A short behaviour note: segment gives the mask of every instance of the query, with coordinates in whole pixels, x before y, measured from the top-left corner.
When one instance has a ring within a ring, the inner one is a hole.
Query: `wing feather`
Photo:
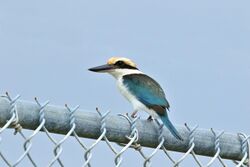
[[[150,108],[154,110],[160,115],[166,114],[165,113],[167,107],[168,110],[170,106],[169,105],[168,101],[166,99],[165,94],[162,88],[161,87],[155,80],[148,76],[144,74],[131,74],[123,76],[123,82],[127,87],[137,98],[140,101],[145,105]]]

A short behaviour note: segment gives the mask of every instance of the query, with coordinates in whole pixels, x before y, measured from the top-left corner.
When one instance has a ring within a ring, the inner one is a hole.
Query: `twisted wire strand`
[[[162,149],[163,151],[167,157],[171,162],[172,163],[173,163],[174,165],[175,161],[169,154],[168,151],[163,144]]]
[[[14,109],[13,107],[16,116],[13,122],[12,121],[12,126],[13,126],[15,130],[14,134],[15,136],[18,132],[20,134],[25,141],[23,146],[24,150],[24,152],[19,157],[14,164],[11,165],[14,167],[16,166],[27,156],[31,162],[33,166],[37,166],[36,165],[29,153],[30,149],[31,149],[32,145],[31,141],[28,141],[26,145],[26,143],[27,139],[25,135],[23,134],[21,130],[22,128],[20,124],[18,123],[19,121],[19,119],[16,106],[14,106]],[[15,103],[12,104],[15,105]]]
[[[103,114],[100,112],[98,108],[96,108],[96,110],[101,118],[101,126],[100,130],[101,132],[106,134],[106,117],[110,112],[108,111],[107,113]],[[103,139],[110,149],[115,155],[116,156],[118,155],[116,154],[120,153],[114,148],[109,140],[106,136],[105,134],[103,138]],[[119,157],[114,157],[116,158],[115,161],[116,166],[119,166],[120,165],[122,161],[122,157],[120,155]],[[118,145],[123,146],[124,146],[124,144],[118,143],[117,143]]]
[[[140,118],[138,117],[134,118],[136,119],[131,120],[128,115],[129,114],[117,114],[120,116],[124,118],[129,122],[130,126],[130,131],[131,131],[129,136],[126,136],[126,138],[130,141],[126,144],[125,144],[123,148],[116,154],[115,161],[116,167],[119,167],[120,166],[122,162],[122,158],[121,157],[122,155],[128,148],[133,147],[133,143],[136,143],[138,141],[139,135],[138,131],[136,127],[136,121]]]
[[[39,131],[41,127],[40,125],[28,138],[26,137],[25,136],[21,131],[19,132],[21,136],[22,136],[25,141],[23,145],[24,151],[23,153],[18,159],[12,166],[17,166],[25,157],[26,156],[28,157],[32,164],[32,165],[36,167],[37,166],[35,162],[30,155],[29,152],[31,150],[32,146],[31,140]]]
[[[138,145],[139,135],[139,133],[136,127],[136,123],[139,118],[140,120],[140,117],[137,117],[133,119],[126,114],[127,115],[123,118],[126,118],[130,124],[131,132],[132,133],[137,133],[137,138],[135,142],[134,140],[134,143],[129,147],[132,148],[139,152],[139,154],[143,157],[144,161],[148,159],[146,158],[148,158],[144,152],[143,153],[142,147],[139,143]],[[116,143],[121,146],[125,146],[125,144],[120,143]],[[120,115],[122,115],[121,113]],[[150,164],[150,161],[149,162]]]
[[[242,147],[241,145],[242,152],[244,155],[240,162],[239,163],[235,162],[237,163],[236,167],[241,167],[246,165],[243,164],[247,162],[247,158],[248,160],[249,161],[248,157],[250,153],[248,151],[250,146],[249,142],[250,136],[247,136],[247,135],[243,133],[240,133],[238,134],[239,136],[242,140]],[[246,166],[250,166],[248,161],[248,165]]]
[[[13,119],[10,119],[11,121],[9,125],[9,126],[6,126],[7,129],[7,127],[11,126],[14,127],[15,131],[14,133],[15,135],[18,133],[20,134],[25,141],[23,146],[24,150],[24,151],[15,162],[11,165],[11,163],[9,162],[7,163],[9,167],[10,166],[16,166],[27,156],[33,166],[37,166],[36,165],[29,152],[32,146],[31,139],[27,141],[27,137],[22,133],[22,127],[19,123],[19,119],[18,114],[16,103],[20,97],[20,95],[18,95],[14,98],[11,98],[11,97],[7,91],[6,94],[6,95],[1,97],[6,97],[8,100],[10,104],[10,109],[9,107],[10,115],[11,113]],[[6,162],[8,161],[5,157],[4,160]],[[1,157],[4,157],[2,153],[1,152]]]
[[[10,104],[10,108],[8,109],[11,116],[9,120],[7,120],[6,124],[1,128],[0,129],[0,134],[6,129],[14,122],[15,122],[16,116],[17,118],[16,112],[14,112],[15,110],[15,105],[16,101],[20,98],[20,95],[18,95],[14,98],[12,99],[9,94],[8,92],[5,93],[7,94],[0,97],[4,97],[8,100]]]
[[[24,140],[25,140],[23,144],[24,151],[13,164],[8,160],[0,150],[0,156],[3,160],[4,163],[8,166],[18,166],[23,159],[27,156],[32,165],[36,167],[37,166],[35,162],[30,155],[30,151],[32,147],[32,139],[42,130],[45,132],[49,139],[53,142],[55,146],[53,150],[55,156],[49,164],[48,166],[52,166],[55,164],[56,160],[60,166],[64,166],[61,160],[60,161],[60,156],[63,150],[62,145],[71,135],[74,136],[77,141],[85,151],[84,156],[85,162],[83,166],[91,167],[90,162],[92,158],[92,151],[101,140],[104,140],[108,146],[115,155],[115,166],[117,167],[121,166],[123,160],[122,156],[125,151],[129,148],[133,148],[139,152],[144,159],[143,167],[147,167],[151,166],[151,160],[161,148],[173,164],[174,167],[178,167],[186,158],[190,154],[192,155],[199,167],[204,167],[202,166],[210,167],[218,159],[220,163],[223,167],[226,167],[226,165],[220,156],[221,149],[220,146],[220,140],[225,131],[216,133],[212,128],[211,131],[214,137],[214,146],[215,154],[206,165],[202,165],[194,151],[195,146],[194,139],[194,134],[198,126],[191,129],[185,124],[186,127],[189,132],[189,136],[188,149],[178,160],[174,160],[169,154],[167,150],[164,145],[165,140],[163,129],[163,124],[160,124],[156,119],[156,123],[159,125],[158,134],[158,145],[152,152],[149,156],[145,155],[140,144],[138,144],[139,137],[139,133],[136,127],[136,123],[139,117],[133,119],[126,115],[119,114],[129,122],[130,126],[130,131],[129,135],[124,136],[128,139],[128,144],[120,143],[116,143],[124,147],[119,151],[117,151],[109,140],[106,135],[107,131],[106,126],[106,118],[109,113],[109,111],[103,114],[97,109],[96,110],[100,117],[100,130],[101,134],[91,146],[87,147],[82,143],[80,138],[75,131],[76,127],[75,119],[74,113],[78,110],[79,105],[72,109],[66,105],[65,106],[69,113],[69,122],[70,128],[66,135],[58,142],[51,136],[49,131],[46,129],[45,124],[46,121],[45,116],[45,108],[49,103],[48,101],[42,104],[35,98],[36,103],[37,102],[39,114],[39,125],[35,129],[32,134],[27,137],[23,134],[22,127],[19,123],[18,113],[18,109],[16,103],[20,96],[19,95],[12,99],[7,92],[6,95],[0,97],[6,97],[8,100],[10,105],[8,109],[10,114],[10,118],[6,122],[0,130],[0,135],[9,127],[15,128],[15,134],[19,133]],[[236,167],[249,166],[249,140],[250,136],[242,133],[238,133],[241,140],[241,148],[243,157],[239,163],[238,161]],[[0,136],[0,145],[2,140]]]
[[[101,118],[101,127],[100,129],[101,133],[105,133],[106,134],[106,118],[110,112],[111,111],[108,111],[104,114],[101,113],[97,107],[96,110],[97,112]],[[103,139],[114,154],[117,154],[117,152],[115,148],[113,147],[111,143],[106,136],[106,135],[103,137]]]
[[[63,150],[61,146],[62,146],[62,145],[70,136],[74,131],[76,126],[74,123],[75,118],[74,117],[73,115],[75,111],[80,107],[78,106],[77,106],[73,109],[72,110],[67,106],[69,105],[65,105],[66,109],[69,111],[70,117],[70,123],[72,126],[71,125],[70,129],[66,135],[58,142],[57,143],[54,149],[54,152],[55,156],[49,164],[48,166],[50,167],[51,166],[55,163],[60,156]]]
[[[74,109],[69,108],[67,105],[65,105],[67,109],[70,113],[70,127],[73,128],[75,126],[73,133],[72,133],[74,137],[78,143],[84,150],[85,152],[87,149],[87,148],[83,142],[82,142],[80,138],[75,131],[76,126],[74,112],[75,114],[76,110],[78,110],[80,106],[78,106]],[[91,167],[90,163],[86,165],[88,165],[88,167]]]
[[[105,133],[104,137],[103,138],[106,142],[112,151],[116,153],[115,148],[114,150],[114,146],[113,148],[110,142],[109,142],[106,136],[106,130],[107,132],[106,127],[106,118],[110,112],[110,111],[105,112],[107,113],[102,114],[97,107],[96,110],[97,112],[101,118],[101,125],[100,129],[101,133]]]
[[[161,124],[157,121],[157,123],[159,127],[159,139],[158,137],[159,143],[157,147],[156,147],[152,153],[148,156],[143,152],[141,145],[137,143],[137,142],[139,138],[139,132],[138,135],[138,139],[129,147],[132,148],[133,148],[140,153],[144,160],[143,166],[146,167],[152,166],[151,165],[151,160],[154,155],[162,148],[165,140],[163,136],[163,125]],[[122,116],[128,120],[131,126],[131,131],[132,133],[136,131],[138,132],[138,130],[134,128],[136,128],[135,124],[137,120],[137,119],[132,120],[126,113],[126,115],[120,114]],[[124,144],[120,144],[118,145],[125,146]],[[137,117],[138,119],[140,118],[138,117]]]
[[[97,140],[96,138],[96,140],[91,146],[87,148],[84,156],[85,160],[85,162],[83,166],[86,167],[84,166],[88,166],[90,167],[90,161],[92,157],[92,153],[91,152],[98,143],[100,143],[101,140],[105,137],[106,133],[106,127],[105,129],[106,123],[105,123],[107,115],[111,112],[108,111],[104,114],[101,113],[98,109],[97,107],[96,110],[99,115],[101,119],[101,134]]]
[[[191,150],[191,146],[193,148],[191,152],[191,154],[195,161],[199,166],[200,167],[204,166],[202,164],[196,155],[194,151],[195,144],[194,141],[194,134],[196,130],[198,127],[198,125],[195,126],[191,129],[186,122],[185,124],[184,124],[187,129],[189,132],[189,147]]]
[[[46,135],[53,144],[56,145],[57,143],[57,141],[51,136],[49,132],[45,126],[46,121],[45,116],[45,109],[46,107],[49,103],[49,101],[47,101],[43,104],[40,103],[38,99],[39,98],[34,97],[36,98],[34,98],[37,105],[38,105],[39,117],[39,123],[42,124],[43,124],[42,129],[45,133]],[[60,159],[59,157],[58,160],[57,158],[58,163],[61,167],[64,166],[61,160]]]
[[[160,134],[158,138],[158,141],[163,140],[165,141],[165,139],[163,135],[163,124],[161,124],[157,119],[156,122],[160,128],[159,133]],[[164,141],[161,147],[161,148],[168,158],[173,164],[175,164],[175,160],[172,158],[168,152],[168,151],[164,145]]]
[[[165,141],[165,139],[163,135],[163,129],[164,125],[159,123],[158,120],[155,120],[159,127],[159,135],[158,139],[159,143],[158,145],[150,155],[145,159],[144,163],[144,167],[146,167],[151,166],[151,162],[150,162],[152,158],[162,147]]]
[[[163,140],[164,140],[162,145],[161,148],[170,161],[171,161],[174,165],[175,161],[170,155],[168,152],[168,151],[164,145],[165,137],[164,139],[163,132],[163,127],[161,123],[157,120],[155,120],[158,126],[160,127],[158,140],[160,144],[162,141]]]
[[[189,129],[190,134],[189,137],[189,148],[187,152],[180,158],[176,161],[174,161],[174,165],[172,166],[177,167],[178,167],[182,161],[184,161],[189,154],[195,151],[193,151],[193,150],[195,146],[194,141],[194,134],[195,130],[199,127],[197,126],[196,126],[191,130]],[[184,125],[187,127],[187,124]],[[199,163],[198,164],[199,166]]]
[[[82,166],[86,166],[91,167],[90,160],[87,159],[88,156],[92,157],[92,155],[90,152],[88,153],[87,154],[88,150],[88,148],[82,143],[79,137],[75,131],[76,126],[75,122],[75,118],[74,114],[76,111],[77,110],[78,110],[80,106],[77,106],[73,109],[70,108],[66,105],[65,105],[68,110],[70,113],[70,125],[72,129],[74,126],[74,129],[72,133],[75,138],[80,145],[86,152],[86,153],[85,155],[84,153],[84,157],[86,161],[84,165]]]
[[[27,156],[30,161],[32,165],[36,167],[37,166],[30,154],[29,152],[32,147],[32,145],[31,140],[32,136],[28,141],[27,138],[22,132],[22,127],[19,123],[19,119],[18,114],[16,103],[17,101],[20,97],[20,95],[17,95],[13,100],[11,97],[8,92],[6,92],[6,96],[7,98],[10,103],[10,114],[14,114],[15,116],[15,117],[12,121],[11,126],[13,126],[15,130],[14,134],[17,135],[15,134],[19,133],[25,141],[23,146],[24,150],[24,151],[15,162],[11,166],[15,167],[16,166]]]
[[[19,132],[25,140],[25,141],[23,145],[25,151],[23,155],[21,156],[17,162],[19,162],[23,159],[26,154],[27,154],[27,155],[31,162],[35,167],[37,166],[33,159],[31,158],[29,154],[26,153],[28,153],[29,152],[32,146],[32,145],[31,141],[34,136],[35,138],[35,135],[39,133],[39,132],[43,127],[45,123],[45,119],[41,120],[39,119],[40,124],[39,125],[33,132],[29,137],[25,137],[25,136],[21,131]],[[38,101],[36,97],[35,100],[39,105],[39,115],[40,113],[44,114],[43,109],[44,111],[44,108],[49,104],[48,100],[47,102],[45,102],[42,106]],[[17,165],[19,163],[16,163],[16,164]],[[14,164],[13,166],[15,166]]]
[[[21,125],[18,123],[19,121],[18,113],[17,108],[16,103],[13,103],[14,107],[14,111],[16,116],[15,119],[12,124],[13,125],[15,130],[14,134],[17,135],[15,134],[19,133],[25,141],[23,145],[24,151],[22,155],[20,156],[19,157],[16,161],[12,166],[16,166],[27,156],[30,161],[32,164],[32,165],[36,167],[37,166],[33,159],[32,158],[29,152],[32,147],[32,144],[31,139],[32,139],[34,135],[32,135],[29,137],[28,138],[23,134]],[[36,133],[38,133],[38,131],[34,131],[33,134]],[[11,99],[10,96],[9,99]]]
[[[222,166],[225,167],[226,167],[226,165],[222,160],[220,156],[220,154],[219,156],[221,150],[220,149],[220,138],[224,133],[224,131],[220,132],[218,133],[220,134],[216,134],[216,133],[211,127],[211,132],[212,132],[215,138],[215,150],[216,152],[213,158],[208,162],[206,166],[208,167],[212,165],[216,159],[218,159]]]
[[[10,108],[8,109],[11,116],[10,117],[6,122],[6,124],[1,128],[0,129],[0,134],[9,127],[18,119],[16,119],[17,115],[15,111],[14,113],[14,109],[16,101],[20,98],[20,95],[18,95],[14,98],[12,99],[9,95],[7,91],[5,94],[5,95],[0,96],[5,98],[9,101],[10,105]],[[0,155],[1,157],[8,166],[12,166],[10,161],[6,158],[2,152],[0,150]],[[0,136],[0,141],[1,143],[2,139]]]

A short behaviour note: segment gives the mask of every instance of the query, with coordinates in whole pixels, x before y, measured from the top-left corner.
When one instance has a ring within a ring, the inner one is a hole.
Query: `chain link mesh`
[[[13,98],[7,93],[1,98],[5,98],[9,101],[9,106],[8,110],[10,117],[0,129],[0,145],[2,142],[2,133],[10,128],[14,128],[14,135],[20,135],[23,139],[23,152],[15,161],[11,161],[10,159],[3,151],[0,146],[0,161],[7,166],[19,166],[26,156],[30,162],[31,166],[41,166],[34,159],[30,151],[33,146],[32,139],[39,133],[45,133],[48,139],[53,145],[53,156],[46,166],[65,166],[61,157],[63,150],[63,143],[70,138],[74,138],[84,153],[83,157],[80,157],[79,160],[82,160],[82,166],[92,167],[91,160],[94,155],[93,152],[97,145],[101,143],[105,143],[114,155],[114,166],[118,167],[122,165],[126,166],[126,162],[123,158],[124,153],[130,149],[134,149],[142,158],[144,167],[149,167],[153,165],[152,160],[156,154],[160,152],[165,154],[165,160],[170,162],[175,167],[179,167],[188,158],[192,158],[196,165],[200,167],[208,167],[213,165],[225,167],[232,166],[240,167],[249,166],[248,155],[249,157],[249,140],[250,136],[239,132],[238,136],[241,141],[241,148],[243,156],[239,162],[233,159],[229,160],[222,159],[220,155],[221,153],[221,138],[224,134],[224,131],[216,132],[212,129],[209,129],[213,135],[214,151],[213,157],[207,157],[205,163],[200,160],[201,156],[197,155],[195,152],[196,145],[195,140],[195,133],[198,127],[198,125],[192,128],[185,124],[186,129],[188,133],[188,139],[187,151],[183,153],[179,158],[175,156],[173,152],[168,150],[164,145],[168,142],[164,136],[163,125],[156,120],[158,129],[156,129],[158,134],[158,145],[154,148],[150,149],[150,152],[143,150],[145,149],[140,143],[139,131],[137,128],[137,124],[139,117],[135,118],[132,118],[126,114],[119,114],[119,117],[124,118],[130,125],[129,134],[125,136],[126,142],[115,143],[110,141],[107,135],[108,132],[106,126],[106,119],[110,112],[102,113],[97,107],[96,110],[100,119],[100,135],[89,145],[85,144],[84,139],[79,137],[76,131],[76,118],[75,114],[79,107],[79,106],[72,108],[67,105],[64,106],[69,115],[68,123],[70,128],[66,134],[60,140],[56,140],[45,126],[46,125],[45,110],[49,103],[49,100],[41,104],[37,98],[35,98],[35,104],[37,105],[39,117],[39,125],[33,130],[32,134],[28,135],[24,133],[25,131],[19,123],[18,111],[16,105],[17,102],[20,97],[19,95]]]

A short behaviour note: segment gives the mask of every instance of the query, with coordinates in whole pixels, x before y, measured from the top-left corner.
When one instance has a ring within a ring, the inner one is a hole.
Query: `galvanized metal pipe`
[[[101,128],[101,120],[98,114],[94,112],[87,112],[79,109],[75,113],[76,133],[81,137],[96,139],[101,135],[100,126]],[[70,114],[65,107],[49,105],[45,109],[45,117],[46,121],[45,126],[51,133],[66,134],[70,129]],[[122,143],[126,143],[129,141],[125,136],[130,134],[130,125],[128,121],[120,116],[108,115],[106,119],[107,138],[113,142]],[[35,103],[27,101],[19,101],[16,103],[16,107],[18,114],[19,122],[23,128],[33,130],[39,126],[39,106]],[[237,134],[225,133],[220,138],[220,148],[221,150],[220,155],[222,158],[236,160],[241,160],[244,155],[242,151],[242,140]],[[138,120],[136,124],[139,134],[139,138],[138,143],[142,146],[155,148],[158,144],[159,129],[158,125],[153,122],[150,122],[146,120]],[[195,148],[194,149],[195,153],[199,155],[212,156],[216,153],[215,148],[215,138],[211,130],[205,129],[196,129],[194,135]],[[174,138],[166,128],[164,128],[164,133],[165,141],[164,145],[167,149],[180,152],[186,152],[189,148],[189,137],[190,133],[185,126],[176,126],[178,130],[184,139],[184,141],[179,141]],[[10,105],[8,100],[4,97],[0,97],[0,126],[2,127],[10,117],[9,109]]]

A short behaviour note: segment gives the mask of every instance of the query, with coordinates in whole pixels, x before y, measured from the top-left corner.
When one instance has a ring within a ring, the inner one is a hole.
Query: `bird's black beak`
[[[115,69],[115,66],[113,65],[106,64],[104,65],[103,65],[91,68],[87,69],[90,71],[97,72],[106,72],[110,70]]]

